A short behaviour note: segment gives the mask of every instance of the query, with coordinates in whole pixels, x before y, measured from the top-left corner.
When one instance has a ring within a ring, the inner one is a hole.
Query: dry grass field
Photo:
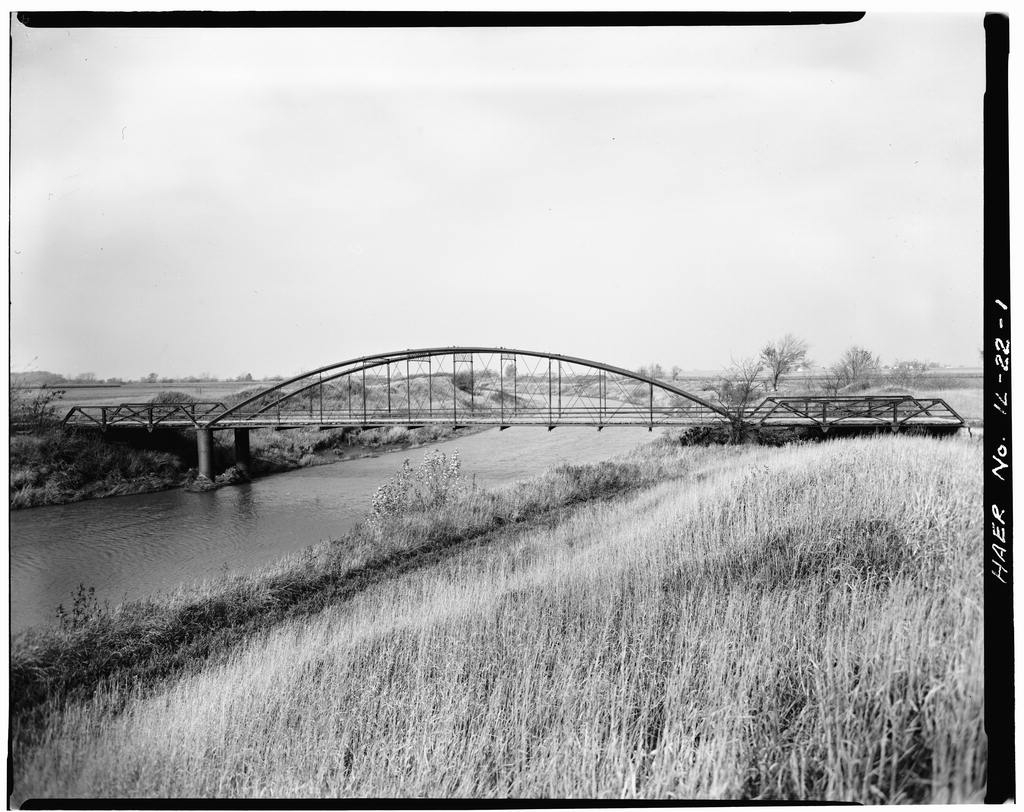
[[[985,741],[982,723],[982,587],[976,554],[981,525],[981,449],[976,440],[884,437],[781,447],[681,448],[662,442],[629,461],[630,475],[648,484],[608,499],[620,486],[572,491],[566,472],[495,495],[466,491],[447,504],[405,514],[281,565],[276,573],[359,567],[402,552],[406,566],[377,568],[345,597],[326,600],[317,612],[287,612],[288,592],[273,593],[282,612],[238,639],[210,630],[223,643],[159,678],[127,679],[115,672],[82,696],[54,695],[41,712],[14,717],[14,801],[45,796],[431,796],[853,800],[868,803],[981,801],[984,789]],[[443,525],[454,542],[444,556],[426,554],[427,543]],[[41,667],[31,647],[14,654],[17,675]],[[540,494],[552,502],[523,523],[516,519]],[[157,620],[133,633],[157,639]]]
[[[198,400],[220,402],[230,398],[238,393],[257,387],[271,386],[272,382],[205,381],[201,382],[128,383],[116,386],[91,386],[85,385],[63,386],[56,384],[50,388],[64,391],[57,410],[61,417],[71,405],[88,406],[110,405],[124,403],[146,403],[168,391],[181,392]]]

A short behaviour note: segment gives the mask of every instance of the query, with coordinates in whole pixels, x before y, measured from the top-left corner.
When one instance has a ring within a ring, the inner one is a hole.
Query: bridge
[[[62,421],[67,425],[107,428],[184,428],[196,430],[200,474],[212,478],[212,431],[234,430],[236,464],[245,471],[249,464],[249,431],[253,429],[420,427],[431,424],[509,428],[513,426],[591,426],[601,430],[608,426],[685,427],[720,425],[811,428],[826,432],[834,428],[891,429],[917,428],[937,432],[955,431],[965,424],[963,418],[941,399],[899,395],[847,397],[768,397],[756,406],[727,407],[646,375],[599,362],[551,353],[488,347],[451,347],[399,351],[358,357],[306,372],[261,390],[230,405],[217,402],[126,403],[101,406],[72,406]]]

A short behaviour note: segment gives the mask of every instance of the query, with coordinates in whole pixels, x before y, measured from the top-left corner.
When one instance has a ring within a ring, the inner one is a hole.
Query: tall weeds
[[[111,442],[94,432],[69,430],[61,427],[51,427],[30,435],[13,435],[10,439],[10,507],[15,508],[70,502],[102,495],[115,495],[169,487],[179,482],[187,467],[179,456],[172,452],[135,448],[123,443]]]
[[[662,442],[641,464],[627,461],[589,466],[561,466],[538,478],[493,493],[458,487],[458,463],[441,455],[431,455],[421,477],[422,497],[381,513],[378,520],[361,525],[340,540],[321,543],[301,555],[285,558],[276,567],[179,592],[170,599],[129,602],[110,612],[93,612],[82,624],[32,629],[15,641],[11,659],[11,706],[17,730],[32,738],[39,720],[66,700],[87,697],[106,680],[146,685],[182,670],[290,616],[313,614],[397,573],[430,565],[458,546],[508,524],[525,523],[577,503],[681,474],[687,466],[672,458],[670,447]],[[608,473],[620,467],[618,476]]]

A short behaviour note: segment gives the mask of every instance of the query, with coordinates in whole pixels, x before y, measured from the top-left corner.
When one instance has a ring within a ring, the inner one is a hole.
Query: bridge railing
[[[509,408],[503,411],[488,407],[455,406],[448,409],[366,408],[346,409],[293,406],[262,411],[237,412],[218,424],[222,428],[292,426],[424,425],[434,423],[465,425],[696,425],[727,421],[723,415],[700,407],[657,406],[640,409],[614,404],[606,408],[578,406],[558,408],[546,406]],[[107,406],[75,406],[68,411],[63,422],[67,425],[94,425],[103,428],[143,427],[151,430],[160,426],[204,428],[211,418],[224,414],[225,408],[222,403],[184,404],[122,404]]]
[[[508,409],[503,413],[491,408],[415,409],[388,408],[346,409],[291,409],[273,410],[257,413],[234,413],[217,424],[225,428],[249,425],[346,425],[351,426],[384,424],[399,425],[422,425],[431,423],[505,425],[652,425],[691,425],[728,421],[722,414],[701,409],[684,409],[656,406],[645,410],[631,409],[600,409],[583,407],[557,408],[539,407]]]
[[[66,425],[94,424],[105,429],[111,427],[144,427],[151,430],[162,424],[173,424],[188,423],[195,427],[201,427],[216,415],[224,412],[226,408],[223,403],[211,401],[183,401],[166,403],[124,403],[107,406],[72,406],[61,422]]]
[[[898,428],[917,425],[950,426],[965,426],[965,420],[941,398],[894,395],[869,395],[865,396],[773,396],[766,399],[746,415],[746,423],[762,426],[815,426],[826,428],[837,425],[857,426],[876,425]]]

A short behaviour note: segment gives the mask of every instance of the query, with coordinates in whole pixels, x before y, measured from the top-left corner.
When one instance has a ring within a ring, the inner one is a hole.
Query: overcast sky
[[[787,331],[806,338],[816,361],[828,363],[854,342],[880,353],[884,361],[922,357],[955,365],[978,365],[981,345],[983,16],[873,16],[853,25],[763,28],[159,30],[42,30],[13,25],[11,219],[12,367],[107,376],[285,374],[362,354],[414,347],[473,344],[558,352],[630,367],[651,361],[694,369],[721,367]]]

